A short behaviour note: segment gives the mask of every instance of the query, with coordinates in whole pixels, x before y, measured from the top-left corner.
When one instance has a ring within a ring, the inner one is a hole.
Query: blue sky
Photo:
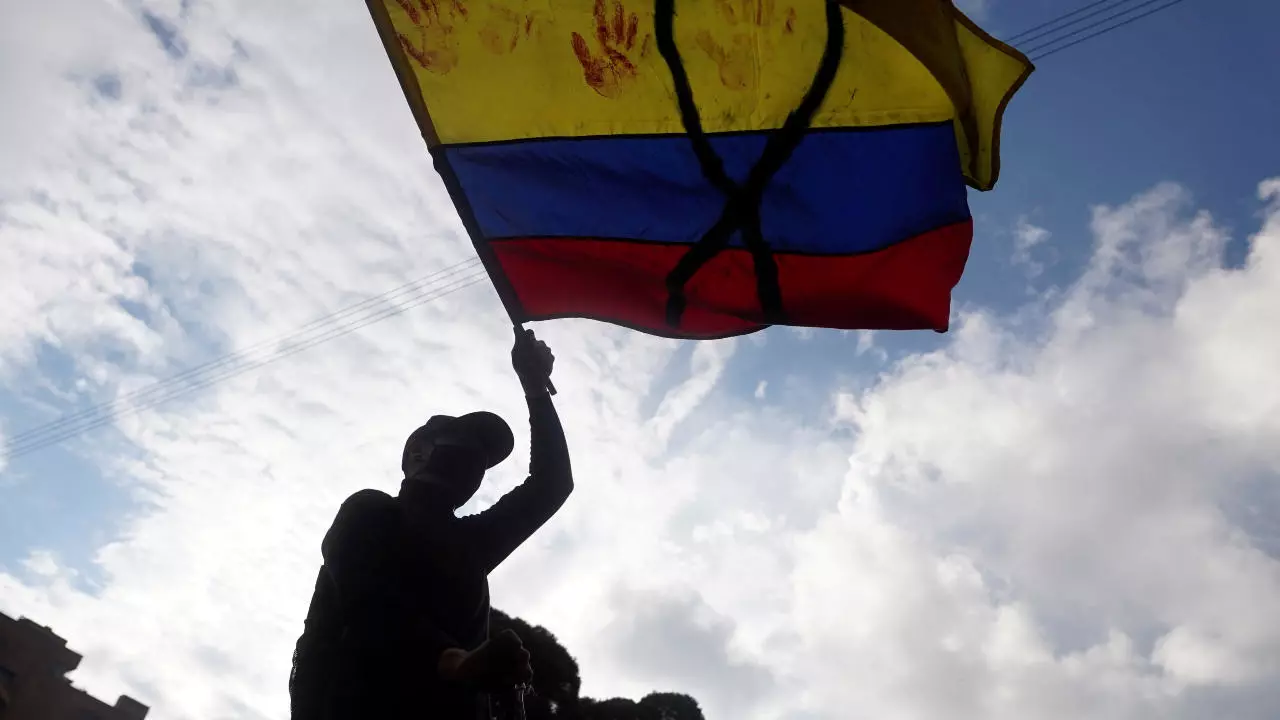
[[[969,198],[977,223],[974,252],[955,297],[953,332],[849,333],[777,329],[735,341],[683,345],[574,321],[537,329],[557,349],[559,400],[583,480],[566,514],[494,580],[498,605],[549,626],[583,662],[587,693],[638,695],[657,686],[691,692],[719,716],[844,718],[849,706],[876,717],[954,717],[1263,718],[1276,699],[1280,624],[1257,609],[1279,601],[1280,395],[1268,369],[1280,365],[1280,338],[1267,319],[1276,306],[1280,212],[1259,185],[1280,175],[1278,6],[1259,0],[1187,3],[1043,60],[1005,115],[1001,184]],[[0,126],[0,153],[15,170],[0,180],[0,437],[12,435],[261,340],[470,256],[358,2],[316,12],[312,2],[64,2],[0,11],[0,93],[25,100]],[[155,718],[281,717],[287,657],[311,588],[319,536],[341,497],[362,486],[393,487],[401,431],[427,412],[491,405],[517,422],[524,415],[505,359],[509,330],[484,283],[339,340],[0,466],[0,611],[28,614],[64,633],[87,658],[78,679],[103,697],[128,691],[157,706]],[[975,17],[1000,38],[1076,7],[1058,2],[987,0]],[[705,670],[663,675],[696,642]],[[479,504],[520,479],[519,452]],[[852,688],[830,665],[866,679]],[[255,658],[229,671],[225,657]]]

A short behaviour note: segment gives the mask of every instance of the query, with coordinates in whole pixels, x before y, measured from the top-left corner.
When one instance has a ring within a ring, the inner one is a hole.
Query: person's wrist
[[[548,395],[547,382],[547,378],[531,379],[520,378],[520,380],[523,391],[526,397],[539,397],[544,395]]]

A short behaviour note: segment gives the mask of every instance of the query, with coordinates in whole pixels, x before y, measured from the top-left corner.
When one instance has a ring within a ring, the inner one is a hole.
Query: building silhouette
[[[0,720],[143,720],[150,709],[128,696],[121,696],[114,705],[108,705],[72,685],[66,675],[78,666],[83,657],[67,647],[66,641],[45,627],[25,618],[16,620],[0,612]]]

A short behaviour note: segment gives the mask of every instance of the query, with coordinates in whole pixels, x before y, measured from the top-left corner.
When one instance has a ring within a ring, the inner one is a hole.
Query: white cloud
[[[1018,221],[1014,230],[1014,252],[1012,257],[1013,265],[1022,267],[1029,279],[1038,278],[1045,271],[1045,265],[1043,261],[1036,259],[1033,252],[1036,248],[1043,246],[1052,235],[1047,229],[1032,224],[1023,216]]]
[[[701,342],[695,346],[690,363],[691,367],[689,379],[663,399],[655,414],[654,423],[662,442],[667,442],[678,424],[689,417],[690,413],[703,402],[714,387],[736,347],[737,339],[730,338],[725,340]]]
[[[50,578],[55,576],[59,573],[61,569],[56,557],[52,552],[45,550],[39,550],[33,552],[25,559],[24,564],[25,568],[30,572],[42,578]]]
[[[1280,682],[1280,566],[1274,556],[1280,462],[1280,341],[1271,318],[1280,298],[1280,180],[1260,186],[1271,207],[1242,270],[1221,269],[1222,232],[1172,184],[1094,214],[1095,255],[1080,279],[1058,298],[1026,307],[1044,327],[1032,338],[1004,314],[969,311],[943,350],[902,360],[865,391],[826,390],[831,403],[803,415],[715,392],[736,353],[771,351],[760,341],[698,344],[684,376],[647,415],[648,386],[678,344],[579,321],[537,328],[557,351],[561,410],[574,452],[578,487],[564,512],[492,578],[498,606],[550,627],[580,659],[588,694],[692,691],[714,717],[1047,718],[1266,717]],[[71,355],[85,384],[45,379],[70,398],[107,399],[208,356],[210,339],[241,348],[470,254],[361,6],[280,2],[148,7],[179,26],[189,53],[172,65],[135,16],[108,4],[103,18],[59,15],[59,5],[23,5],[42,29],[56,26],[64,41],[0,85],[60,108],[57,131],[1,190],[4,296],[26,309],[0,327],[6,373],[33,373],[33,352],[45,343]],[[360,486],[394,488],[402,435],[430,413],[488,406],[506,414],[523,438],[521,397],[507,365],[510,334],[493,293],[483,284],[219,386],[198,397],[138,413],[77,448],[140,500],[116,539],[96,552],[100,589],[87,595],[51,548],[31,554],[23,578],[0,572],[0,607],[54,626],[86,657],[76,680],[104,698],[126,692],[154,705],[153,718],[284,718],[289,657],[310,594],[321,536],[340,499]],[[119,78],[119,101],[94,100],[77,76],[108,65]],[[484,504],[519,480],[528,455],[523,443],[477,500]],[[239,84],[228,89],[191,82],[200,66],[232,68]],[[784,362],[763,383],[792,383]],[[854,352],[879,351],[870,334],[861,334]]]
[[[859,432],[840,512],[809,538],[797,572],[798,631],[817,672],[848,673],[859,682],[818,684],[828,706],[844,703],[880,717],[1167,717],[1182,714],[1196,692],[1227,687],[1243,693],[1274,683],[1280,667],[1280,623],[1268,609],[1280,600],[1280,566],[1226,510],[1250,476],[1274,486],[1280,466],[1280,388],[1262,373],[1280,362],[1280,336],[1265,319],[1280,296],[1280,267],[1273,250],[1280,237],[1280,217],[1271,215],[1243,271],[1223,271],[1219,261],[1225,238],[1203,214],[1184,218],[1185,192],[1166,184],[1124,206],[1095,211],[1096,254],[1090,268],[1051,315],[1048,336],[1036,342],[1010,335],[997,318],[981,313],[966,317],[948,349],[908,360],[872,391],[843,405]],[[1258,704],[1236,717],[1263,717],[1268,710]],[[1261,510],[1273,523],[1280,506]]]

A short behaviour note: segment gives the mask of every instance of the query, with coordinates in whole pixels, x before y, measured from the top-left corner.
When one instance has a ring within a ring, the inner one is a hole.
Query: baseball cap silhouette
[[[468,436],[479,440],[484,452],[487,468],[492,468],[507,458],[514,449],[514,437],[509,425],[499,416],[489,411],[478,411],[459,416],[434,415],[423,425],[411,433],[406,442],[402,456],[402,470],[407,472],[411,454],[443,434],[454,434]]]

